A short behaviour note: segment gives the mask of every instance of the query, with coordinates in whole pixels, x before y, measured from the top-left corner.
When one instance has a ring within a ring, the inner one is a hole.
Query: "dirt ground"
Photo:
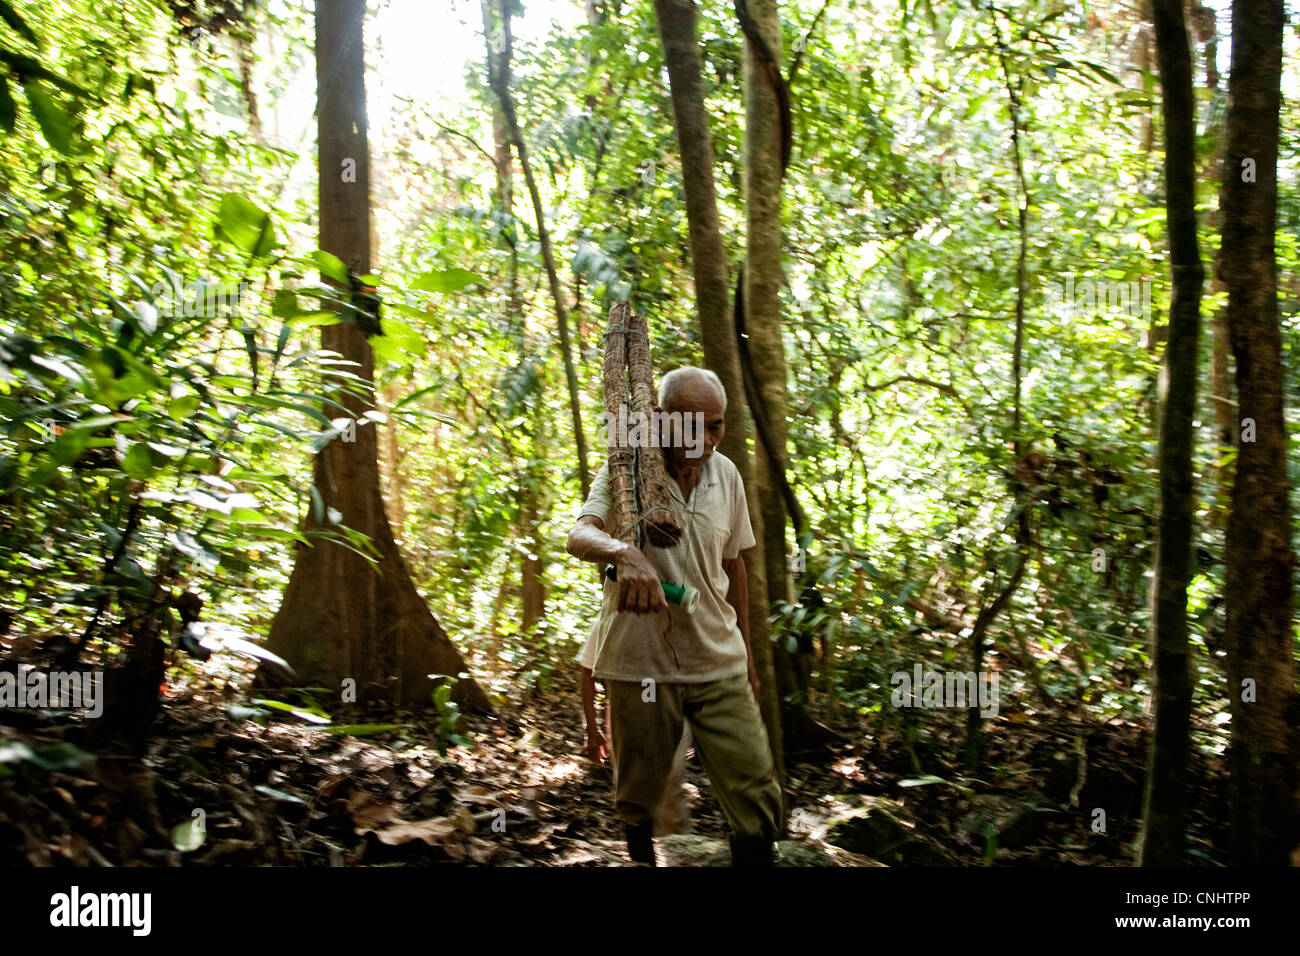
[[[355,725],[391,721],[392,714],[332,714],[333,726],[351,725],[353,734],[321,730],[311,714],[266,711],[253,717],[249,700],[231,686],[219,691],[193,682],[169,689],[143,759],[101,744],[92,755],[78,746],[75,722],[51,712],[0,712],[0,856],[10,865],[226,865],[343,866],[367,865],[600,866],[625,862],[611,799],[611,770],[586,759],[577,685],[509,704],[493,716],[466,716],[459,731],[470,741],[438,753],[437,713],[403,715],[401,730],[369,733]],[[1133,860],[1148,730],[1134,723],[1089,724],[1058,713],[1003,713],[988,726],[986,770],[975,778],[962,777],[953,762],[961,752],[963,714],[931,714],[910,748],[897,721],[864,719],[834,728],[841,741],[789,763],[786,782],[791,842],[827,842],[889,865],[1028,866],[1126,865]],[[1206,864],[1222,861],[1227,842],[1224,774],[1218,759],[1199,758],[1193,762],[1193,858]],[[697,757],[688,763],[686,788],[692,831],[705,845],[725,838],[726,826]]]

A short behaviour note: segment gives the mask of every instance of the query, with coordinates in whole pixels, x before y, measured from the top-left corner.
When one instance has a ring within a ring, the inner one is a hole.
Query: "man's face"
[[[668,426],[665,430],[669,445],[664,452],[672,463],[674,472],[702,469],[725,436],[725,425],[723,404],[716,390],[705,380],[693,381],[678,391],[676,407],[665,410]]]

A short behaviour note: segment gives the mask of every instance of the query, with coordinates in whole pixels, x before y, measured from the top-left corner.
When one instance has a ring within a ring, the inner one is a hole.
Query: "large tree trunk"
[[[793,603],[794,595],[787,560],[786,526],[790,514],[783,484],[773,465],[773,458],[787,471],[788,409],[785,360],[780,310],[782,271],[781,191],[784,150],[781,105],[763,57],[747,35],[744,80],[746,115],[744,186],[746,221],[746,264],[743,289],[748,347],[756,390],[765,412],[771,445],[755,458],[756,487],[763,511],[762,537],[769,607],[780,601]],[[801,685],[794,655],[783,646],[773,647],[773,662],[786,748],[800,751],[825,738],[803,708],[807,689]],[[779,66],[782,44],[776,0],[755,0],[744,4],[755,29]]]
[[[729,284],[727,258],[721,235],[714,177],[714,160],[702,85],[702,62],[698,43],[694,0],[656,0],[655,7],[670,83],[677,139],[680,152],[700,331],[706,365],[718,375],[728,396],[726,419],[727,432],[719,450],[737,465],[747,490],[751,520],[758,542],[763,542],[763,518],[752,459],[748,450],[749,427],[745,417],[745,399],[733,320],[729,308]],[[749,595],[749,622],[752,652],[763,689],[761,706],[777,771],[783,776],[782,728],[768,630],[768,599],[763,547],[753,548],[745,555]]]
[[[1195,210],[1195,122],[1191,56],[1181,0],[1156,0],[1153,10],[1161,81],[1165,138],[1166,217],[1170,242],[1173,289],[1160,404],[1159,448],[1160,500],[1152,587],[1154,610],[1151,626],[1154,648],[1155,726],[1148,756],[1139,860],[1140,865],[1178,866],[1184,863],[1187,771],[1191,698],[1186,611],[1188,585],[1193,568],[1192,539],[1195,498],[1192,464],[1203,270],[1197,240]]]
[[[345,680],[354,680],[357,701],[386,700],[403,707],[429,703],[434,684],[429,674],[457,675],[467,667],[415,588],[406,563],[394,542],[380,491],[376,427],[358,424],[353,443],[334,439],[316,456],[314,482],[325,504],[324,514],[309,517],[309,528],[329,524],[331,509],[336,509],[342,523],[369,536],[378,554],[378,572],[353,551],[332,542],[299,548],[284,600],[271,625],[268,649],[286,659],[294,669],[293,682],[343,689]],[[316,47],[318,94],[320,248],[339,257],[356,276],[370,272],[369,168],[365,102],[363,24],[366,0],[317,0]],[[359,326],[343,322],[322,328],[322,345],[358,365],[354,374],[373,383],[373,353]],[[487,697],[474,680],[460,680],[453,689],[453,698],[467,709],[492,710]],[[363,400],[347,395],[340,399],[354,420],[373,406],[373,394]],[[286,678],[279,670],[264,666],[259,672],[258,683],[279,683]]]
[[[381,433],[380,446],[382,457],[382,474],[385,480],[380,486],[386,493],[385,497],[395,539],[400,548],[403,544],[403,531],[406,515],[404,506],[406,487],[401,471],[401,463],[404,456],[401,449],[396,418],[391,416],[391,409],[403,399],[400,383],[393,382],[384,391],[385,414],[390,416]]]
[[[1232,740],[1230,750],[1233,859],[1239,865],[1285,865],[1300,841],[1300,808],[1297,804],[1300,704],[1297,700],[1291,577],[1295,557],[1292,550],[1275,252],[1280,85],[1284,15],[1282,0],[1234,0],[1232,11],[1232,51],[1221,201],[1222,229],[1221,273],[1228,290],[1227,320],[1236,367],[1241,432],[1226,543],[1225,605]]]

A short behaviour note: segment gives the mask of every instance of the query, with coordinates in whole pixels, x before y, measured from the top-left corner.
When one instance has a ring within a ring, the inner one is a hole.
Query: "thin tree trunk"
[[[283,602],[272,622],[267,647],[294,667],[293,682],[345,689],[350,679],[358,701],[387,700],[402,708],[428,703],[433,686],[429,674],[458,675],[467,666],[415,588],[406,562],[395,544],[380,492],[377,432],[372,424],[357,425],[354,442],[331,441],[315,458],[314,484],[326,506],[307,520],[310,528],[329,524],[331,512],[337,512],[342,524],[368,535],[378,553],[379,572],[354,552],[332,541],[299,548]],[[317,0],[316,39],[318,98],[320,248],[339,257],[356,276],[371,269],[370,181],[365,102],[363,26],[366,0]],[[365,399],[339,394],[351,417],[356,419],[373,406],[373,353],[361,329],[351,322],[322,327],[322,346],[357,364],[354,373],[372,385]],[[467,709],[491,711],[491,704],[473,679],[456,682],[452,697]],[[264,664],[256,678],[261,685],[283,683],[290,675]]]
[[[488,81],[497,98],[506,122],[506,127],[518,158],[533,209],[545,269],[554,306],[568,391],[577,453],[579,478],[584,501],[590,490],[590,478],[588,466],[588,448],[582,421],[582,410],[574,361],[569,324],[538,189],[534,178],[507,80],[501,71],[495,71]],[[490,50],[494,36],[501,36],[506,45],[505,58],[508,63],[510,35],[494,22],[489,0],[482,0],[485,31]],[[510,0],[501,0],[503,12],[508,13]]]
[[[1013,80],[1008,60],[1008,51],[997,20],[997,10],[991,10],[992,22],[998,60],[1007,93],[1011,130],[1012,158],[1017,190],[1018,247],[1012,371],[1012,431],[1013,451],[1018,471],[1028,453],[1022,434],[1023,359],[1028,287],[1028,218],[1030,202],[1023,165],[1022,142],[1021,86]],[[1017,564],[1012,576],[1001,592],[980,613],[970,635],[972,665],[976,674],[983,670],[986,647],[984,636],[990,624],[1012,600],[1027,568],[1032,537],[1029,521],[1028,485],[1022,482],[1016,485],[1016,500],[1020,507],[1016,519]],[[973,772],[981,765],[983,757],[981,731],[983,717],[978,707],[972,706],[967,711],[964,757],[967,769]]]
[[[721,234],[714,176],[714,157],[703,93],[702,68],[694,0],[655,0],[655,10],[669,78],[676,133],[680,153],[700,332],[706,366],[718,375],[729,398],[725,415],[727,431],[719,450],[738,467],[746,488],[752,525],[758,542],[764,541],[763,519],[753,461],[748,450],[750,428],[745,416],[745,397],[733,320],[729,307],[729,279],[726,253]],[[763,691],[760,702],[778,774],[784,779],[782,729],[768,628],[767,574],[763,548],[757,546],[745,554],[749,596],[749,621],[752,651]]]
[[[1228,289],[1227,320],[1236,367],[1241,432],[1226,543],[1225,603],[1231,721],[1230,792],[1234,863],[1241,865],[1286,865],[1300,840],[1300,809],[1297,805],[1300,703],[1297,699],[1291,575],[1295,559],[1292,549],[1275,249],[1280,88],[1284,17],[1282,0],[1234,0],[1232,11],[1232,51],[1221,198],[1222,232],[1221,272]]]
[[[1217,307],[1210,318],[1212,337],[1211,386],[1210,399],[1217,431],[1217,443],[1220,448],[1236,446],[1234,398],[1229,365],[1230,344],[1225,309]],[[1204,44],[1205,87],[1210,93],[1210,102],[1215,104],[1220,94],[1220,74],[1217,67],[1218,42],[1216,13],[1213,8],[1197,1],[1192,8],[1192,24],[1197,39]],[[1217,505],[1211,513],[1215,526],[1221,528],[1226,520],[1231,493],[1233,469],[1227,456],[1220,451],[1216,453]],[[1222,176],[1224,140],[1222,129],[1215,131],[1216,144],[1202,177],[1213,181],[1220,181]],[[1210,295],[1215,297],[1226,289],[1219,272],[1216,253],[1216,267],[1210,279]],[[1216,232],[1220,227],[1220,211],[1216,208],[1207,211],[1205,225]]]
[[[255,72],[255,60],[253,52],[253,27],[246,23],[239,29],[231,32],[231,40],[235,47],[236,57],[239,67],[239,83],[242,96],[248,112],[250,131],[255,141],[265,143],[259,106],[254,88]]]
[[[542,576],[543,568],[542,553],[540,545],[540,519],[535,504],[531,503],[522,516],[522,531],[529,543],[529,552],[522,557],[521,564],[522,614],[521,631],[524,636],[531,635],[545,615],[545,587]]]
[[[509,253],[509,265],[507,275],[508,313],[508,327],[514,336],[523,342],[523,301],[519,278],[519,262],[514,211],[514,175],[510,133],[500,102],[493,104],[493,152],[499,209],[510,225],[510,232],[502,237]],[[512,79],[511,65],[508,54],[511,48],[511,19],[505,15],[500,26],[503,32],[501,50],[494,48],[489,35],[486,66],[489,84],[495,74],[508,89]]]
[[[545,548],[540,529],[541,513],[538,488],[545,479],[540,464],[545,459],[539,414],[535,415],[532,427],[532,457],[524,466],[525,478],[520,482],[521,516],[518,531],[529,543],[520,559],[521,633],[529,636],[545,614]],[[493,107],[494,160],[499,208],[504,220],[512,225],[510,233],[502,238],[510,253],[507,277],[507,327],[517,346],[521,361],[528,361],[523,312],[523,297],[519,279],[519,261],[514,212],[514,185],[510,127],[499,98]],[[487,48],[487,78],[490,85],[495,81],[508,90],[511,82],[512,23],[510,2],[503,0],[499,9],[500,42],[490,32]],[[537,379],[537,408],[544,405],[544,387],[540,374]],[[484,4],[485,28],[490,29],[490,8]]]
[[[1192,63],[1182,0],[1155,0],[1153,11],[1162,93],[1165,149],[1165,188],[1172,280],[1172,295],[1159,409],[1159,468],[1160,500],[1154,561],[1152,633],[1155,700],[1155,725],[1148,756],[1138,863],[1144,866],[1178,866],[1184,863],[1191,696],[1187,617],[1187,590],[1193,570],[1192,540],[1196,502],[1193,475],[1193,462],[1203,268],[1197,243],[1195,146],[1196,134]]]

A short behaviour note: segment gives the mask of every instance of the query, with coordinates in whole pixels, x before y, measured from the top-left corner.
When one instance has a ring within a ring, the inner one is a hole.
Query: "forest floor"
[[[68,722],[46,712],[0,713],[0,862],[12,865],[608,865],[625,862],[611,799],[611,770],[586,759],[577,685],[553,687],[487,716],[466,716],[462,728],[470,742],[438,754],[436,713],[402,717],[406,729],[358,736],[324,731],[286,712],[249,720],[247,693],[188,680],[168,690],[144,760],[96,746],[93,760],[69,743]],[[827,843],[890,865],[1029,866],[1126,865],[1133,863],[1148,731],[1141,723],[1081,721],[1059,713],[1005,713],[985,724],[986,770],[973,780],[952,766],[963,745],[964,713],[929,713],[910,750],[897,720],[854,718],[852,725],[833,727],[841,739],[814,755],[790,761],[786,782],[793,842]],[[1191,838],[1195,863],[1222,861],[1227,837],[1224,774],[1220,759],[1193,757]],[[686,788],[693,834],[722,840],[725,822],[696,756],[688,764]],[[354,712],[349,723],[392,718]]]

